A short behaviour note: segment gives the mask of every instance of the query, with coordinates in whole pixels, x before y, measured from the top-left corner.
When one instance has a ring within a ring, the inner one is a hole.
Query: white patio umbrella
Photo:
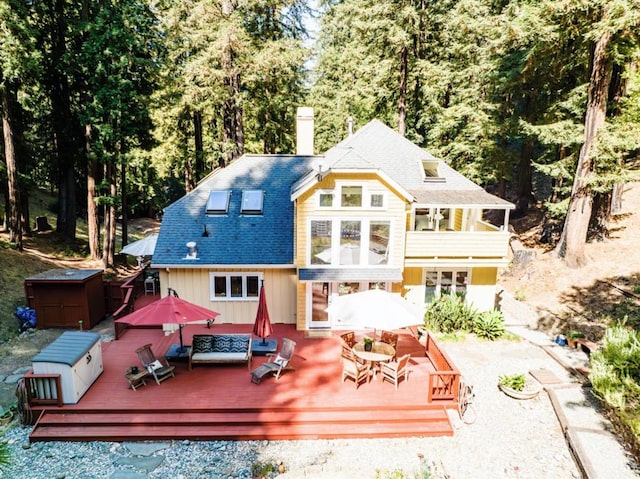
[[[330,314],[334,326],[338,329],[364,329],[371,328],[375,329],[392,330],[412,326],[422,325],[424,321],[422,308],[406,300],[398,294],[390,293],[382,290],[374,289],[366,291],[344,295],[334,298],[326,311]]]
[[[144,238],[133,242],[129,244],[122,248],[121,253],[127,254],[135,256],[152,256],[154,252],[157,240],[158,235],[154,233],[155,234],[151,234]]]
[[[339,253],[340,256],[339,261],[340,265],[360,264],[360,246],[348,243],[340,246]],[[372,251],[368,251],[368,265],[374,265],[379,264],[384,260],[385,256],[381,254]],[[315,255],[320,260],[327,264],[331,263],[332,257],[332,248],[328,248]]]

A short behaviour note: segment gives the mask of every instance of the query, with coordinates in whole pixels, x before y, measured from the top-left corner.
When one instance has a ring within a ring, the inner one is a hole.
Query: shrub
[[[10,464],[11,455],[8,443],[3,439],[0,442],[0,472],[6,469]]]
[[[622,324],[616,324],[606,330],[602,346],[596,351],[591,354],[591,361],[589,378],[592,384],[594,393],[610,407],[615,410],[624,424],[632,431],[637,447],[640,443],[640,412],[638,406],[640,402],[640,332],[629,328]]]
[[[425,328],[436,332],[449,333],[460,330],[465,331],[471,331],[474,319],[477,315],[464,301],[463,297],[456,295],[442,295],[430,304],[427,308],[425,314]]]
[[[502,337],[505,332],[504,319],[504,315],[499,311],[494,309],[492,310],[483,312],[479,314],[474,318],[472,331],[479,337],[493,341]]]
[[[526,379],[524,374],[516,374],[512,375],[501,375],[499,378],[499,384],[506,387],[516,391],[523,391],[526,385]]]

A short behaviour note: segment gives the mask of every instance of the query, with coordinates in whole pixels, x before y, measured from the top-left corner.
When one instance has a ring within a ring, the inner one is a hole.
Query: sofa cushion
[[[194,335],[192,342],[192,353],[207,353],[213,351],[213,335]]]
[[[218,336],[214,336],[214,342],[212,351],[224,353],[244,353],[248,351],[249,345],[249,335],[220,335]]]
[[[248,351],[243,352],[229,353],[216,352],[202,353],[194,353],[192,356],[192,361],[199,362],[197,361],[208,362],[219,362],[242,361],[246,361],[247,359]]]

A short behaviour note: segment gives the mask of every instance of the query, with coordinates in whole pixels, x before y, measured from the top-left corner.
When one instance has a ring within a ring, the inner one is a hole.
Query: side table
[[[125,377],[128,381],[131,387],[134,391],[138,388],[142,386],[146,386],[145,378],[147,375],[147,371],[143,368],[137,370],[137,372],[133,372],[132,368],[128,368],[125,373]]]

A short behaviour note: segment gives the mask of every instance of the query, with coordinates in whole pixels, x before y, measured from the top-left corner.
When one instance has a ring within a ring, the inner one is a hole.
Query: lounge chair
[[[160,385],[165,380],[175,376],[174,369],[175,371],[175,366],[170,366],[166,359],[164,363],[157,359],[151,348],[151,344],[147,344],[137,349],[136,352],[140,360],[150,376],[153,376],[157,384]]]
[[[296,344],[294,341],[283,337],[281,350],[276,354],[269,354],[268,357],[275,358],[263,364],[251,372],[251,381],[256,384],[260,384],[263,377],[268,374],[272,374],[278,380],[282,372],[295,370],[296,369],[290,366],[290,362],[293,356]]]

